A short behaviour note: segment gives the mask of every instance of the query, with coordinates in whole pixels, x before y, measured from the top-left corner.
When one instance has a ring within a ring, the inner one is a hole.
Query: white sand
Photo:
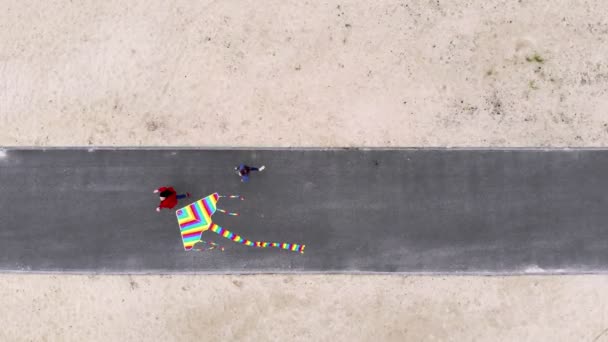
[[[5,341],[220,341],[562,341],[591,341],[605,329],[608,276],[555,277],[442,277],[362,276],[133,276],[0,276],[1,316],[0,340]]]
[[[470,146],[607,145],[608,131],[605,111],[608,106],[608,4],[604,1],[436,1],[331,1],[321,4],[294,0],[246,1],[31,1],[0,0],[0,109],[3,131],[0,145],[143,145],[360,146],[426,146],[465,145]],[[526,61],[537,54],[544,62]]]
[[[498,1],[278,1],[142,1],[84,1],[0,0],[0,146],[123,145],[240,146],[608,146],[608,1]],[[553,277],[218,276],[158,277],[1,275],[0,280],[0,341],[101,341],[240,340],[373,341],[505,341],[608,340],[605,323],[607,315],[606,276]]]

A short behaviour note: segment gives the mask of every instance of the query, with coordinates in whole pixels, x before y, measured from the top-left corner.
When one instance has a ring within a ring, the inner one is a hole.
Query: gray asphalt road
[[[133,273],[209,272],[214,273],[282,272],[410,272],[454,273],[607,272],[608,268],[607,196],[608,150],[545,151],[539,150],[378,150],[372,151],[338,150],[323,151],[303,150],[65,150],[7,150],[0,155],[0,271],[128,272]],[[219,224],[252,240],[302,243],[307,245],[305,254],[240,246],[206,231],[205,240],[220,242],[226,251],[184,252],[174,212],[155,212],[158,197],[151,192],[160,185],[172,185],[199,198],[214,192],[245,195],[246,201],[221,200],[222,207],[242,214],[236,218],[217,213],[213,218]],[[240,161],[255,165],[265,164],[268,168],[243,185],[231,168]]]

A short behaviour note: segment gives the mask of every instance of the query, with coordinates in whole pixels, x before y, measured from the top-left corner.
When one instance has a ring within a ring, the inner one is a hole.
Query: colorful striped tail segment
[[[247,246],[261,248],[272,247],[286,250],[295,252],[304,253],[305,245],[298,244],[284,243],[271,242],[259,241],[254,241],[248,240],[228,230],[221,227],[214,223],[212,223],[210,227],[211,231],[225,238],[237,243]]]
[[[228,212],[225,210],[217,208],[217,211],[221,212],[230,216],[239,216],[239,214],[237,213],[232,212]]]

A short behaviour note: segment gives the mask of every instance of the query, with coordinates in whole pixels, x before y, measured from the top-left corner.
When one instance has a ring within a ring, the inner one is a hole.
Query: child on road
[[[256,167],[251,167],[244,164],[240,164],[239,166],[235,167],[235,171],[241,178],[241,182],[247,182],[249,179],[249,175],[251,171],[262,171],[265,169],[265,165],[258,168]]]
[[[161,208],[172,209],[177,205],[179,199],[190,197],[190,193],[183,194],[179,195],[177,193],[173,187],[161,187],[153,191],[155,193],[159,193],[160,199],[160,203],[156,210],[158,212],[160,212]]]

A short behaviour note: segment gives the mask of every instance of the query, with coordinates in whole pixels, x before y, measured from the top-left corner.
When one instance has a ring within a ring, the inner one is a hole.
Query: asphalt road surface
[[[529,273],[605,273],[608,269],[608,200],[608,150],[462,150],[428,149],[376,150],[270,150],[120,149],[116,150],[58,149],[7,149],[0,152],[0,272],[168,273],[356,273],[365,272],[510,274]],[[180,192],[192,192],[193,200],[215,193],[244,195],[245,201],[221,199],[221,208],[241,213],[237,218],[218,213],[212,217],[216,223],[251,240],[306,244],[305,254],[269,248],[263,249],[238,245],[211,232],[204,232],[203,239],[220,243],[225,251],[184,252],[174,211],[155,212],[159,197],[152,190],[163,185],[172,185]],[[265,172],[252,174],[250,183],[241,183],[232,168],[241,161],[253,166],[266,165]]]

